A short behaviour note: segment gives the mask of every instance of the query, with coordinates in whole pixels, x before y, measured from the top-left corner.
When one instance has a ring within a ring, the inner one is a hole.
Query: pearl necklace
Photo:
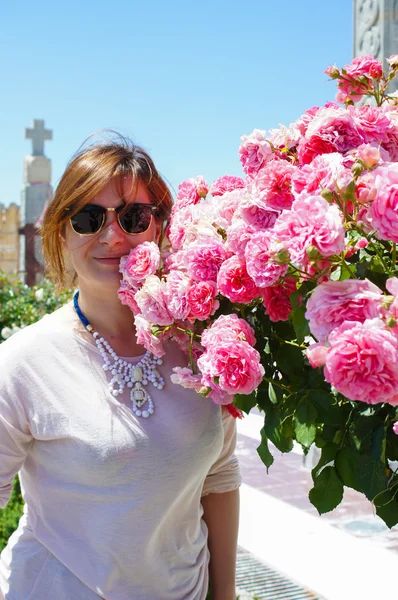
[[[93,337],[103,359],[103,370],[109,372],[112,376],[109,385],[109,390],[112,395],[116,397],[122,394],[126,385],[130,390],[130,396],[134,413],[139,417],[147,418],[154,413],[154,404],[149,392],[144,388],[150,381],[156,389],[162,390],[164,386],[164,380],[155,367],[163,363],[162,359],[156,357],[147,351],[143,357],[138,363],[134,364],[120,358],[107,341],[96,332],[80,309],[78,302],[79,292],[77,290],[73,298],[74,308],[77,315],[84,326]]]

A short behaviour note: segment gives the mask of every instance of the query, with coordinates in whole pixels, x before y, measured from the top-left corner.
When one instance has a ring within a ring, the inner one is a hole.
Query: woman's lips
[[[96,259],[100,264],[119,265],[121,257],[119,256],[117,257],[95,257],[95,261]]]

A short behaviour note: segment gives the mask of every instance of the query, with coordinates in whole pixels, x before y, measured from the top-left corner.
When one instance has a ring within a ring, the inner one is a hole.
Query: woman
[[[0,564],[0,595],[7,600],[142,600],[203,600],[207,594],[209,570],[213,600],[235,600],[235,563],[237,536],[239,470],[234,456],[235,428],[233,419],[211,401],[171,383],[171,368],[187,360],[171,341],[161,366],[137,344],[131,310],[121,304],[116,293],[120,283],[119,260],[142,241],[160,241],[163,224],[171,212],[171,194],[148,155],[141,148],[119,140],[90,147],[79,152],[67,167],[44,218],[42,229],[44,258],[55,280],[62,286],[70,270],[74,272],[79,291],[72,302],[15,335],[0,346],[0,508],[9,501],[12,480],[19,470],[25,505],[23,518],[2,554]],[[111,393],[116,381],[124,381],[122,394]]]

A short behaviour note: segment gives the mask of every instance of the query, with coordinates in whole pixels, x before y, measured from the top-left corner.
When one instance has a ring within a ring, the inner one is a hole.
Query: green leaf
[[[312,476],[314,482],[321,472],[321,471],[325,466],[334,461],[338,448],[334,443],[328,443],[322,447],[321,456],[316,466],[312,470]]]
[[[291,437],[286,437],[283,430],[283,420],[284,416],[280,409],[274,406],[267,408],[264,423],[264,430],[265,434],[272,443],[282,452],[290,452],[293,447],[293,441]]]
[[[315,479],[314,486],[309,493],[309,499],[321,515],[322,514],[331,511],[342,502],[344,488],[335,468],[331,466],[326,466]]]
[[[295,414],[294,424],[296,439],[305,449],[309,448],[315,440],[316,432],[316,424],[317,412],[314,406],[305,399],[299,406]]]
[[[309,327],[308,322],[305,317],[306,307],[303,303],[291,312],[292,316],[291,319],[297,337],[297,341],[300,345],[304,342],[304,338],[311,334]]]
[[[398,479],[394,477],[394,483],[386,490],[377,496],[374,501],[374,504],[376,508],[376,512],[379,517],[383,519],[387,526],[391,528],[397,524],[398,524],[398,501],[397,497],[398,493]]]
[[[352,440],[357,450],[362,452],[371,448],[373,432],[381,421],[377,415],[371,416],[358,416],[350,427],[350,432]]]
[[[370,454],[363,455],[358,455],[357,464],[358,471],[357,471],[359,490],[363,492],[370,501],[373,501],[375,497],[386,489],[388,478],[386,472],[385,465]]]
[[[264,428],[262,428],[261,433],[261,442],[257,449],[257,451],[262,461],[265,465],[267,469],[267,474],[269,467],[274,463],[274,459],[268,448],[268,439],[265,433]]]
[[[236,406],[247,414],[249,414],[250,410],[257,404],[257,397],[256,392],[252,392],[251,394],[247,395],[242,394],[238,394],[234,396],[234,403]]]
[[[372,438],[371,447],[372,445],[372,453],[375,458],[379,460],[384,464],[386,460],[386,440],[387,428],[384,424],[380,423],[378,427],[376,427],[373,433]]]
[[[269,391],[268,389],[269,398],[273,404],[278,404],[278,399],[275,392],[274,388],[271,382],[269,382]]]
[[[358,460],[359,454],[352,448],[345,447],[338,451],[335,460],[335,467],[345,486],[349,487],[358,491],[360,491],[360,487],[358,479]]]
[[[278,367],[281,372],[289,376],[300,377],[304,366],[304,358],[302,352],[299,347],[286,344],[284,344],[277,351],[275,359]]]

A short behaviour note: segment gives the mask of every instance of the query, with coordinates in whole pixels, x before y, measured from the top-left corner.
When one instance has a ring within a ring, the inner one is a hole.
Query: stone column
[[[363,55],[371,54],[377,59],[384,62],[384,68],[388,67],[385,61],[390,55],[398,53],[398,0],[354,0],[353,4],[354,14],[354,45],[353,52],[355,57]],[[391,84],[390,89],[391,93],[396,90],[398,86],[398,81],[394,80]]]
[[[20,225],[20,273],[29,285],[33,285],[37,279],[37,275],[43,272],[43,263],[41,251],[41,240],[37,234],[37,224],[46,206],[52,198],[51,173],[51,162],[44,154],[44,140],[52,140],[52,132],[45,129],[43,120],[34,120],[32,128],[25,129],[25,139],[32,139],[32,154],[25,156],[24,163],[24,183],[21,196]]]

